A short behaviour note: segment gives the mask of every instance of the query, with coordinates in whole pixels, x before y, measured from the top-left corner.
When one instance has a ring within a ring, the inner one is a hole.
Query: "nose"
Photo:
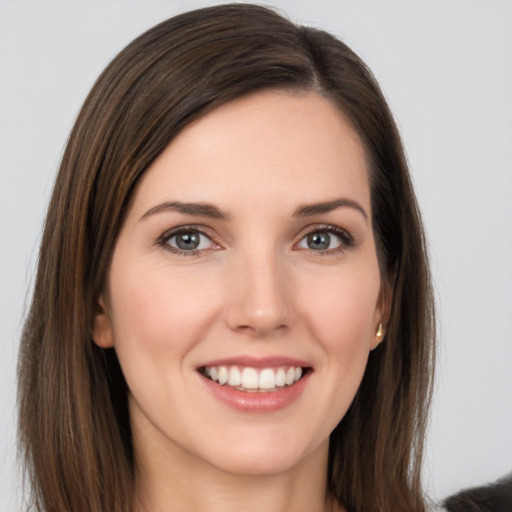
[[[292,284],[286,275],[284,265],[280,265],[276,258],[252,255],[254,256],[241,259],[230,272],[230,295],[226,309],[226,317],[229,327],[233,330],[251,335],[259,338],[271,336],[289,328],[292,318],[292,307],[290,298],[292,294]]]

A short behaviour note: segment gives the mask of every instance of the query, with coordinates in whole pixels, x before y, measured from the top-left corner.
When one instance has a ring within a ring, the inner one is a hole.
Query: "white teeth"
[[[228,385],[243,390],[270,390],[292,385],[300,379],[303,374],[303,369],[300,367],[290,367],[266,368],[259,370],[249,367],[241,368],[237,366],[232,366],[228,367],[224,366],[213,367],[204,367],[204,375],[208,377],[212,380],[222,385]]]
[[[271,369],[263,369],[259,375],[258,386],[261,389],[273,389],[275,386],[275,375],[273,370]]]
[[[242,387],[249,389],[258,389],[258,375],[257,371],[253,368],[244,368],[242,375]]]
[[[285,385],[286,383],[286,379],[285,381],[286,374],[284,369],[283,368],[279,368],[275,376],[275,385],[281,387]]]
[[[240,386],[242,383],[241,373],[237,367],[231,367],[229,374],[229,378],[228,382],[229,386]]]
[[[226,367],[222,366],[223,367],[219,367],[218,374],[218,381],[221,385],[225,384],[228,380],[229,376],[228,375],[228,371]]]

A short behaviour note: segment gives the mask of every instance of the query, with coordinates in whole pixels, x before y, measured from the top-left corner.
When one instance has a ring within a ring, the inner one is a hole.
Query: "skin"
[[[115,248],[105,294],[101,297],[94,327],[94,341],[101,347],[115,347],[130,390],[129,401],[136,460],[136,491],[151,511],[223,510],[312,511],[337,509],[325,492],[329,435],[347,411],[361,381],[369,353],[379,341],[378,326],[384,318],[386,292],[382,289],[372,227],[368,172],[361,141],[343,115],[328,100],[316,94],[262,91],[228,103],[190,125],[178,135],[146,172],[138,186]],[[219,401],[207,388],[197,366],[216,359],[244,355],[259,357],[280,355],[307,361],[313,367],[302,395],[284,408],[266,414],[236,410]],[[158,207],[166,202],[207,203],[227,214],[223,219]],[[202,229],[200,249],[178,254],[174,228]],[[350,202],[329,211],[300,216],[294,215],[303,205],[329,202],[341,198]],[[313,249],[308,241],[308,233],[331,237],[327,248]],[[341,228],[343,236],[325,231]]]

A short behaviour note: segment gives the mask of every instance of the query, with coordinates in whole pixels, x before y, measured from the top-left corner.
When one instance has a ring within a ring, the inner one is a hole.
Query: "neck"
[[[211,510],[255,512],[288,512],[300,510],[302,512],[339,511],[343,510],[326,494],[327,480],[327,442],[301,461],[299,465],[283,472],[269,475],[239,474],[224,471],[174,446],[170,446],[168,453],[149,453],[146,448],[142,451],[148,456],[137,459],[136,486],[136,494],[139,504],[135,512],[184,512],[202,510]]]

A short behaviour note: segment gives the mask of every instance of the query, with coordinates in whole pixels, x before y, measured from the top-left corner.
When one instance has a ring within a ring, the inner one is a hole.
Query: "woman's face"
[[[377,344],[376,333],[382,314],[381,282],[372,228],[368,172],[360,140],[341,113],[327,100],[315,94],[265,91],[246,96],[218,108],[184,129],[149,168],[139,184],[113,254],[106,295],[99,301],[103,309],[95,318],[94,339],[102,347],[114,346],[128,385],[133,436],[137,454],[143,459],[182,460],[238,473],[269,474],[285,471],[317,456],[325,462],[329,434],[345,414],[361,381],[370,350]]]

